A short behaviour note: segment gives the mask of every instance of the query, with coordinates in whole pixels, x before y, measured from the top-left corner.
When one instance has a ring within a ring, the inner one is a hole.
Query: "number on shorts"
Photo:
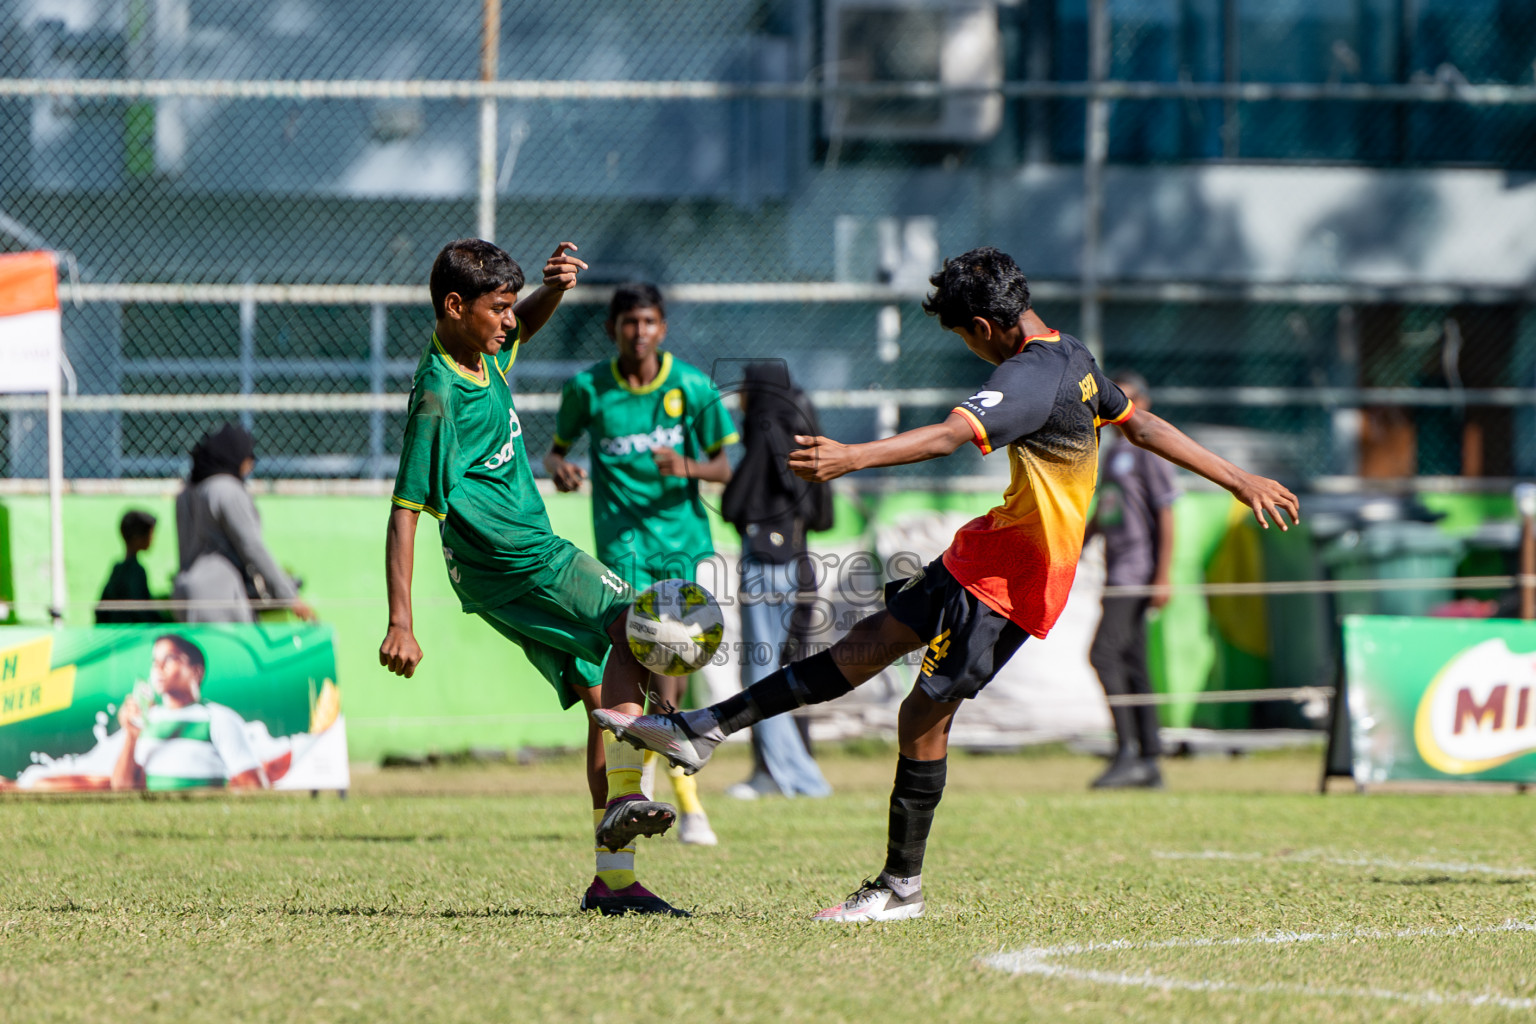
[[[938,664],[947,656],[951,643],[950,636],[951,630],[947,629],[929,641],[928,652],[924,657],[921,668],[921,675],[930,676],[936,671]]]

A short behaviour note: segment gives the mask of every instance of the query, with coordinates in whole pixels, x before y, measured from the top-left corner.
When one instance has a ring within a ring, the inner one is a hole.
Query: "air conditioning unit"
[[[996,86],[1003,81],[1003,64],[997,6],[992,0],[826,0],[824,80],[830,85],[847,83],[926,82],[966,86]],[[974,93],[938,99],[881,99],[832,96],[823,102],[823,134],[829,138],[982,142],[994,136],[1002,123],[1002,95]]]

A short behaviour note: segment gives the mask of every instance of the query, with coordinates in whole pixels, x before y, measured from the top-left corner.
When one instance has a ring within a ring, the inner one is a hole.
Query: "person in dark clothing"
[[[100,597],[101,602],[128,601],[149,601],[155,599],[149,588],[146,572],[138,560],[138,555],[151,547],[157,519],[149,513],[138,510],[130,510],[122,517],[119,527],[126,551],[125,558],[114,566]],[[146,609],[115,609],[97,607],[94,620],[99,624],[152,623],[165,621],[163,612]]]
[[[740,668],[743,687],[751,685],[789,661],[795,617],[805,591],[814,592],[814,570],[807,563],[806,531],[831,528],[832,500],[830,485],[802,480],[787,467],[787,456],[796,446],[794,436],[819,434],[817,416],[806,395],[792,384],[786,366],[776,361],[748,365],[741,390],[744,453],[724,492],[721,512],[741,535],[740,589],[743,643]],[[726,790],[731,795],[745,800],[772,794],[827,796],[832,792],[791,716],[779,716],[753,725],[754,770],[751,778]]]
[[[1090,660],[1108,696],[1151,693],[1147,664],[1145,619],[1148,611],[1162,608],[1167,603],[1174,532],[1172,504],[1179,494],[1171,464],[1144,449],[1118,439],[1108,445],[1092,531],[1105,537],[1106,586],[1153,586],[1151,596],[1104,596],[1101,621],[1090,651]],[[1116,734],[1116,753],[1108,769],[1092,783],[1093,788],[1162,787],[1158,762],[1161,751],[1158,710],[1154,705],[1110,706]],[[1145,380],[1135,373],[1121,372],[1111,378],[1139,409],[1150,410],[1152,403]]]

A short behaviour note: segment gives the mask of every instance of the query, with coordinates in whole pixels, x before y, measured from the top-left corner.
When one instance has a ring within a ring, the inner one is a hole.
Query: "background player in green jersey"
[[[564,706],[631,708],[639,714],[646,674],[627,646],[623,620],[635,592],[620,576],[554,533],[532,475],[507,375],[521,345],[544,325],[586,264],[571,254],[576,245],[563,241],[544,265],[542,286],[518,301],[524,273],[502,249],[479,239],[461,239],[446,246],[434,262],[429,283],[437,327],[415,373],[389,525],[386,554],[390,626],[380,650],[380,663],[409,678],[424,656],[413,632],[410,591],[416,526],[423,511],[438,520],[447,572],[464,611],[478,614],[522,651],[554,688]],[[633,839],[665,831],[676,817],[673,807],[645,799],[640,784],[642,756],[589,726],[587,768],[596,825],[597,873],[580,906],[608,914],[631,912],[683,914],[641,886],[635,877]]]
[[[737,433],[712,381],[704,372],[660,350],[668,329],[661,291],[650,283],[620,285],[610,303],[605,329],[619,353],[580,372],[564,384],[553,444],[544,464],[559,490],[576,490],[587,474],[565,456],[584,431],[590,436],[593,496],[592,505],[598,560],[615,569],[637,590],[664,578],[695,578],[697,564],[715,554],[699,486],[701,479],[725,484],[731,473],[724,446],[737,440]],[[682,815],[677,833],[681,842],[713,846],[717,841],[698,796],[696,782],[677,768],[669,772]],[[652,675],[649,690],[657,701],[672,706],[681,705],[686,678]]]

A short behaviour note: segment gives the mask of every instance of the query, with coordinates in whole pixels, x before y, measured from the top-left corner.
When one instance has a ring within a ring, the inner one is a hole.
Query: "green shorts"
[[[637,592],[663,579],[679,578],[697,582],[697,565],[696,560],[684,555],[673,556],[666,561],[642,562],[632,554],[624,557],[604,562],[629,583]]]
[[[496,630],[523,650],[529,661],[554,686],[563,708],[569,708],[580,701],[577,691],[600,684],[603,662],[611,646],[606,630],[634,601],[633,587],[597,560],[573,547],[571,557],[541,574],[533,587],[506,604],[477,613]]]
[[[712,592],[723,584],[716,577],[718,573],[705,566],[704,579],[700,580],[700,560],[678,553],[662,556],[666,559],[643,563],[632,553],[609,565],[632,585],[636,594],[655,583],[665,579],[679,578],[701,583]],[[703,707],[709,703],[708,690],[698,673],[684,677],[687,681],[681,700],[682,706],[689,708]],[[716,566],[722,564],[717,560],[713,560]]]

